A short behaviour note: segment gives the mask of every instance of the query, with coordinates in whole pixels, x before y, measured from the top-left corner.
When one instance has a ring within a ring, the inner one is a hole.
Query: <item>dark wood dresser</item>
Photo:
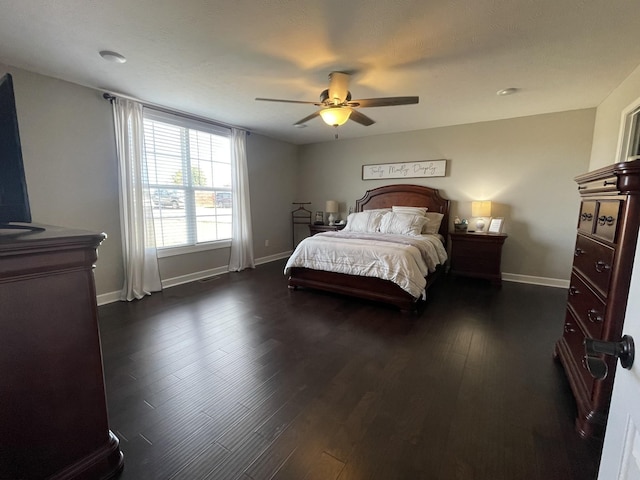
[[[115,478],[124,465],[118,439],[109,431],[98,325],[93,266],[97,258],[97,248],[104,238],[102,234],[46,226],[44,232],[0,229],[0,479],[102,479]]]
[[[563,335],[556,344],[555,355],[564,368],[577,404],[576,430],[583,437],[603,438],[611,396],[616,363],[616,357],[602,356],[609,369],[608,375],[602,380],[595,380],[587,370],[584,343],[585,337],[620,342],[640,221],[640,160],[615,164],[575,177],[581,196],[581,204]]]

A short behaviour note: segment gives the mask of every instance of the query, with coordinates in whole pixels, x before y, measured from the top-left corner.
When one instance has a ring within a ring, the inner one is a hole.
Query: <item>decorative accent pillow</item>
[[[391,208],[379,208],[377,209],[368,209],[363,211],[370,212],[379,212],[383,214],[393,211],[392,210]]]
[[[438,234],[440,227],[444,214],[433,212],[426,212],[426,217],[429,221],[423,229],[422,233],[427,234]]]
[[[360,232],[373,233],[378,232],[381,219],[383,216],[383,212],[371,210],[349,214],[347,218],[347,224],[343,230],[345,231]]]
[[[396,206],[392,206],[392,211],[398,213],[407,213],[425,216],[430,221],[423,226],[422,234],[438,234],[442,220],[444,216],[443,214],[434,212],[429,212],[427,207]]]
[[[410,235],[420,235],[428,219],[424,216],[412,214],[389,212],[382,217],[380,224],[380,232],[383,233]]]
[[[428,209],[427,207],[423,207],[401,206],[392,206],[392,211],[396,213],[400,213],[420,215],[425,216]]]

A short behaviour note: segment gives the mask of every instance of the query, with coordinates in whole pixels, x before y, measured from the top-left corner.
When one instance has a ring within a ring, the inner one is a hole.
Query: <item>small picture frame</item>
[[[324,212],[322,211],[317,211],[316,210],[315,215],[314,225],[323,225],[324,223]]]
[[[490,222],[488,227],[487,232],[491,234],[498,234],[502,233],[503,228],[504,224],[504,218],[500,217],[493,217]]]

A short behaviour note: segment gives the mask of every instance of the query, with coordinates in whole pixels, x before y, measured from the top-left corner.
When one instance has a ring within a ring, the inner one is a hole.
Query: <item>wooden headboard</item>
[[[445,245],[448,241],[450,201],[440,196],[439,191],[435,189],[424,186],[403,184],[395,184],[376,188],[366,192],[362,198],[356,201],[356,212],[373,209],[382,208],[390,208],[395,205],[398,206],[408,206],[427,207],[429,212],[436,212],[444,214],[440,227],[439,232],[445,239]]]

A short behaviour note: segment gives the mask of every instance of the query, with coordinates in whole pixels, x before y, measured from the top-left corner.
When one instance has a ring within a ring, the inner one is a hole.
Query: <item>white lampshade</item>
[[[320,111],[320,114],[323,120],[327,125],[334,126],[340,126],[347,122],[349,118],[351,113],[351,109],[347,107],[329,107]]]
[[[491,201],[472,201],[472,217],[491,217]]]
[[[491,217],[491,201],[473,201],[472,204],[472,216],[477,218],[476,225],[477,231],[483,232],[485,225],[485,217]]]
[[[326,204],[325,211],[328,213],[337,213],[339,210],[337,201],[327,201]]]

